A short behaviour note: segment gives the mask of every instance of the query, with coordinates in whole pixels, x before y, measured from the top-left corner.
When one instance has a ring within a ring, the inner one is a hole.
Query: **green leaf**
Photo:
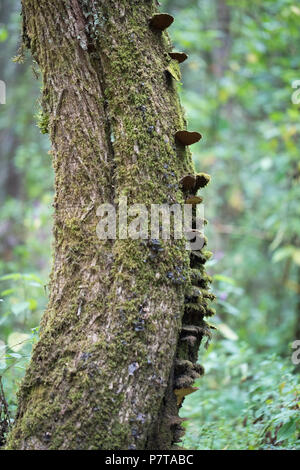
[[[4,28],[0,28],[0,42],[5,42],[8,37],[8,31]]]
[[[30,338],[30,335],[25,333],[18,332],[14,332],[10,334],[7,341],[8,345],[14,352],[19,351]]]
[[[22,355],[17,353],[11,353],[6,357],[10,358],[10,357],[18,359],[22,358]]]
[[[29,307],[30,311],[33,311],[37,309],[37,305],[38,305],[36,300],[34,299],[29,299]]]
[[[298,265],[299,267],[300,265],[300,251],[299,249],[295,249],[292,256],[293,258],[294,263]]]
[[[276,263],[288,257],[292,257],[295,250],[295,247],[290,245],[288,245],[284,247],[277,250],[274,254],[272,258],[273,262]]]
[[[282,440],[286,440],[288,438],[293,435],[296,430],[296,419],[293,419],[283,425],[280,429],[278,433],[278,441]]]
[[[29,308],[29,302],[25,301],[23,302],[17,303],[12,305],[12,312],[17,316],[25,311]]]
[[[19,273],[14,273],[12,274],[4,275],[0,277],[0,281],[9,280],[17,280],[21,279],[22,275]]]
[[[15,292],[15,289],[7,289],[3,291],[2,291],[0,295],[5,296],[7,296]]]
[[[236,281],[234,279],[224,275],[218,274],[217,273],[214,277],[214,280],[216,280],[224,282],[230,284],[234,286],[236,285]]]
[[[237,335],[227,324],[223,323],[219,324],[218,325],[218,329],[223,336],[227,339],[231,340],[232,341],[236,341],[238,340],[238,336]]]

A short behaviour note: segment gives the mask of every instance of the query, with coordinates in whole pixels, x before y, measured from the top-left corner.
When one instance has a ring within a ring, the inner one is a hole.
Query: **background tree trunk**
[[[184,313],[184,295],[191,303],[191,282],[206,289],[208,281],[202,267],[207,255],[203,253],[198,270],[194,259],[191,272],[189,255],[182,240],[162,242],[163,251],[156,252],[150,241],[130,240],[100,241],[96,234],[97,219],[96,210],[100,204],[109,202],[117,205],[120,196],[127,196],[129,205],[135,203],[153,204],[184,202],[184,196],[177,183],[182,176],[193,171],[190,152],[175,145],[174,133],[186,127],[173,81],[165,72],[169,64],[170,43],[167,35],[149,28],[149,19],[156,11],[155,1],[71,0],[65,1],[23,0],[24,40],[38,63],[43,75],[44,130],[49,127],[56,180],[54,228],[54,263],[51,277],[49,305],[42,321],[39,341],[33,351],[32,359],[19,393],[19,407],[16,422],[8,440],[7,449],[169,449],[180,436],[179,402],[173,392],[174,388],[187,388],[201,372],[201,367],[195,365],[198,347],[203,335],[208,334],[203,318],[207,302],[204,298]],[[182,327],[182,316],[187,324],[193,317],[194,332]]]
[[[220,45],[213,50],[213,61],[212,68],[214,74],[219,80],[223,78],[225,72],[228,66],[228,60],[230,52],[231,46],[231,35],[230,31],[231,15],[231,9],[226,0],[216,0],[216,27],[220,34]]]
[[[0,131],[0,203],[2,208],[6,198],[22,199],[22,182],[20,173],[17,169],[15,163],[15,154],[19,144],[19,137],[16,129],[13,125],[16,119],[17,111],[16,103],[12,101],[10,108],[10,112],[6,118],[1,122]],[[1,220],[0,227],[0,253],[1,259],[8,261],[12,259],[14,247],[22,241],[24,230],[21,230],[19,222],[18,227],[16,221],[11,219]],[[24,66],[17,67],[12,63],[11,58],[15,52],[14,44],[9,44],[0,45],[2,49],[0,59],[0,80],[4,80],[7,86],[7,92],[19,83],[24,72]],[[18,6],[15,1],[2,0],[0,7],[0,24],[7,24],[12,15],[18,11]],[[4,110],[7,105],[3,105],[1,110],[4,114]]]

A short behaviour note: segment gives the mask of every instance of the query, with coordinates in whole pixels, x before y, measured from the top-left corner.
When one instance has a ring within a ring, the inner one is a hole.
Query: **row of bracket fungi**
[[[195,194],[200,187],[204,187],[209,181],[210,177],[203,173],[200,175],[188,175],[182,178],[180,182],[185,193],[188,189],[191,194],[188,195],[185,202],[189,204],[195,205],[200,203],[204,200]],[[161,32],[168,28],[174,22],[174,17],[166,13],[157,13],[149,20],[150,27]],[[191,132],[186,130],[180,130],[175,133],[175,141],[182,146],[188,146],[198,142],[203,137],[200,133],[195,131]],[[183,52],[170,52],[169,54],[171,58],[179,63],[181,63],[189,57]]]
[[[204,337],[211,338],[211,326],[203,319],[214,314],[214,310],[210,306],[210,302],[214,299],[214,295],[208,291],[211,278],[206,274],[204,265],[211,255],[209,251],[205,250],[206,242],[204,235],[200,234],[203,240],[203,248],[198,251],[191,251],[190,259],[191,277],[191,286],[185,296],[185,307],[176,355],[174,371],[174,391],[177,409],[181,406],[185,396],[199,390],[193,386],[194,380],[204,374],[203,365],[197,364],[199,347]],[[193,205],[193,220],[196,221],[196,206],[204,200],[196,194],[198,190],[205,187],[210,182],[210,176],[204,173],[193,175],[189,174],[183,177],[179,182],[185,197],[185,203]],[[164,31],[173,23],[174,19],[170,14],[160,13],[153,16],[150,21],[150,27],[155,30]],[[199,141],[202,137],[200,133],[181,130],[175,133],[175,141],[182,146],[191,145]],[[183,434],[182,423],[184,419],[177,416],[171,416],[169,424],[173,435],[173,445],[178,442]],[[180,64],[189,57],[183,52],[170,52],[169,56]],[[190,231],[195,232],[195,236],[199,236],[198,231],[194,228]],[[168,71],[176,79],[173,73]]]
[[[201,343],[204,337],[210,338],[211,334],[210,330],[212,327],[203,318],[214,314],[214,310],[210,306],[210,302],[214,299],[214,295],[208,291],[211,278],[206,274],[204,265],[211,255],[211,252],[205,250],[206,240],[201,232],[198,236],[203,237],[203,248],[198,251],[191,251],[190,259],[191,277],[191,285],[185,293],[185,305],[175,362],[174,373],[174,393],[176,397],[177,407],[180,408],[185,397],[186,396],[197,391],[198,387],[193,386],[195,380],[204,374],[204,369],[202,365],[198,363],[198,351]],[[202,198],[196,196],[197,191],[201,188],[205,187],[210,181],[210,176],[204,173],[193,175],[186,175],[180,181],[183,192],[187,197],[186,203],[193,204],[193,211],[195,211],[195,205],[202,202]],[[174,445],[179,442],[184,433],[182,426],[182,418],[179,418],[173,426]]]
[[[190,194],[187,197],[185,203],[195,205],[200,203],[204,200],[196,194],[199,188],[207,185],[210,179],[209,175],[203,173],[200,175],[188,175],[182,178],[180,182],[185,193],[188,189]],[[161,32],[167,29],[174,21],[174,17],[166,13],[157,13],[149,20],[150,27]],[[195,131],[191,132],[186,130],[180,130],[175,133],[175,141],[182,146],[188,146],[193,144],[199,142],[202,137],[200,133]],[[188,58],[188,56],[185,52],[170,52],[169,56],[180,64]]]
[[[150,20],[150,26],[154,29],[159,31],[163,31],[169,27],[173,23],[174,19],[172,16],[166,13],[160,13],[154,15]],[[198,142],[202,137],[201,133],[196,132],[192,132],[185,130],[180,130],[175,133],[175,139],[180,145],[184,146],[188,146]],[[180,63],[184,62],[188,57],[187,53],[181,52],[169,52],[169,56],[174,60]]]

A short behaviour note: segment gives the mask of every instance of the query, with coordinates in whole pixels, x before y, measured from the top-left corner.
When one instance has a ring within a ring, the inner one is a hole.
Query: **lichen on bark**
[[[55,171],[54,260],[50,283],[49,303],[41,323],[40,338],[33,351],[32,358],[19,392],[19,407],[15,423],[7,444],[7,449],[170,449],[179,441],[181,430],[178,410],[181,404],[173,390],[187,388],[203,370],[196,364],[198,347],[203,336],[208,335],[209,330],[203,319],[208,308],[207,287],[208,282],[203,265],[209,254],[189,256],[184,240],[162,241],[162,250],[156,253],[150,243],[136,240],[99,241],[96,233],[97,219],[96,210],[100,204],[109,202],[117,206],[121,197],[126,196],[129,203],[154,204],[184,202],[185,195],[179,183],[183,175],[194,172],[190,150],[177,144],[174,137],[177,130],[187,128],[173,78],[169,74],[171,44],[168,35],[149,27],[149,20],[157,11],[155,2],[133,0],[67,0],[63,1],[23,0],[24,38],[43,74],[43,106],[52,145],[53,166]],[[180,270],[181,282],[167,274]],[[199,286],[200,294],[191,291],[193,285]],[[193,277],[192,269],[198,268],[199,275]],[[188,326],[195,325],[186,335]]]

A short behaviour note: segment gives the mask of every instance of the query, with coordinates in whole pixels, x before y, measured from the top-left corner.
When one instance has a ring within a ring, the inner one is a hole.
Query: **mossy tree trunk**
[[[175,144],[174,133],[186,126],[173,80],[165,71],[170,62],[170,42],[166,33],[149,28],[149,18],[156,13],[156,2],[127,0],[23,0],[24,41],[39,65],[43,76],[43,128],[50,133],[56,181],[56,191],[54,203],[54,261],[50,283],[50,300],[41,323],[40,337],[19,392],[19,406],[16,420],[7,442],[7,449],[171,449],[180,434],[179,404],[172,389],[189,387],[202,368],[195,365],[197,348],[203,335],[208,333],[203,318],[207,304],[204,300],[184,314],[185,295],[192,301],[191,282],[205,290],[207,281],[202,267],[207,255],[200,256],[200,269],[191,269],[189,252],[185,250],[185,240],[162,241],[162,251],[157,251],[150,241],[130,240],[100,241],[96,233],[98,205],[109,202],[117,205],[121,196],[128,197],[128,203],[183,203],[184,196],[178,183],[182,176],[193,171],[189,151]],[[197,315],[192,331],[182,330],[182,315]],[[203,290],[201,298],[208,297]]]

